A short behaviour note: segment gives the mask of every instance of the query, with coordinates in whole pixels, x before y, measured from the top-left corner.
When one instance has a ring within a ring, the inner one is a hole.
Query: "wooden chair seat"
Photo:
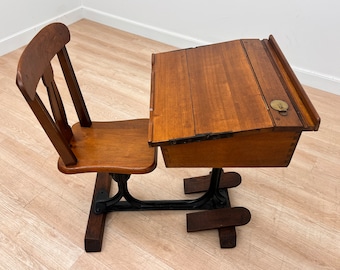
[[[136,174],[147,173],[153,170],[156,165],[156,157],[155,148],[150,148],[147,142],[148,130],[148,119],[136,119],[132,120],[111,122],[92,122],[91,127],[82,127],[79,122],[72,127],[73,136],[70,142],[71,148],[77,159],[77,164],[66,166],[63,161],[59,158],[58,167],[60,171],[67,174],[89,172],[112,172],[122,174]]]

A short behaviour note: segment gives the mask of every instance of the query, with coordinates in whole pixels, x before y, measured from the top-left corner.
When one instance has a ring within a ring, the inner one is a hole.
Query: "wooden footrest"
[[[225,208],[209,210],[200,212],[192,213],[187,214],[187,231],[190,232],[200,231],[203,230],[216,229],[234,226],[239,226],[247,224],[250,221],[251,215],[249,210],[245,208],[241,207],[235,207],[233,208]]]
[[[191,232],[210,229],[218,229],[221,248],[234,248],[236,245],[236,231],[235,226],[246,225],[250,220],[251,216],[249,210],[242,207],[230,208],[230,204],[228,194],[228,188],[232,188],[238,186],[241,182],[241,176],[235,172],[221,173],[219,188],[225,189],[228,198],[228,202],[225,208],[187,214],[187,231]],[[204,192],[208,190],[211,182],[211,172],[210,175],[203,176],[184,179],[184,188],[185,194]]]
[[[207,191],[209,188],[211,175],[207,175],[205,176],[189,178],[184,179],[184,190],[185,194],[195,193]],[[241,182],[241,177],[238,173],[234,172],[226,172],[228,173],[223,173],[221,176],[219,188],[230,188],[238,186]]]

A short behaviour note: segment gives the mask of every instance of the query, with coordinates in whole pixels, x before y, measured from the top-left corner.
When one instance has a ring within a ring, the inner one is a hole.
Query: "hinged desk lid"
[[[298,83],[299,90],[295,85],[297,81],[292,82],[292,72],[278,48],[273,38],[271,36],[269,40],[238,40],[194,48],[156,54],[153,55],[151,92],[149,144],[154,145],[177,143],[231,136],[235,133],[259,130],[288,129],[312,130],[318,127],[317,121],[310,116],[310,106],[315,111],[305,94],[301,96],[302,86]]]

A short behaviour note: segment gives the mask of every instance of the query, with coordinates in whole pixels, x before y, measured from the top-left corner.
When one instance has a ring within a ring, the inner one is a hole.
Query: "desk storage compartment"
[[[161,146],[164,159],[167,167],[281,167],[288,166],[293,155],[296,146],[300,137],[301,132],[293,131],[275,131],[271,132],[261,132],[236,135],[230,138],[211,140],[181,144]]]

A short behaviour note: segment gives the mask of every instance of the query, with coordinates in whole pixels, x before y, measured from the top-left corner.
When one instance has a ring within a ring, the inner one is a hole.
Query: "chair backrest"
[[[76,164],[77,160],[70,147],[70,141],[73,135],[70,127],[68,123],[61,97],[54,79],[53,70],[51,64],[51,60],[57,55],[79,119],[81,126],[87,127],[91,126],[91,121],[86,107],[65,46],[70,40],[70,33],[68,29],[64,24],[58,23],[53,23],[43,28],[32,40],[23,51],[18,64],[16,81],[17,85],[53,144],[66,166]],[[37,88],[41,78],[47,90],[52,113],[51,116],[37,93]]]

